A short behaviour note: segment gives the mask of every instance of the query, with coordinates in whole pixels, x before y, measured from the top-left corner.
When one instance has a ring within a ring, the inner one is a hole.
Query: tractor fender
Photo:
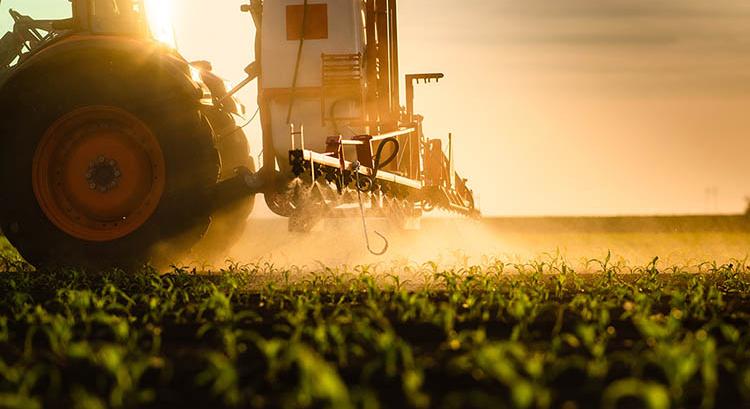
[[[204,96],[204,87],[200,79],[191,74],[190,65],[178,52],[153,40],[141,39],[126,36],[74,34],[57,39],[28,57],[12,70],[0,83],[0,89],[9,80],[28,71],[53,63],[66,55],[84,50],[93,53],[101,52],[104,57],[107,52],[116,53],[125,53],[131,55],[134,61],[146,63],[157,63],[164,72],[168,74],[181,91],[189,95],[194,95],[198,101]]]

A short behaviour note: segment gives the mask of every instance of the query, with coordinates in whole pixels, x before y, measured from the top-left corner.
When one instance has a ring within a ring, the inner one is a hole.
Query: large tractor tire
[[[0,161],[1,167],[0,227],[26,260],[34,266],[79,266],[92,269],[115,266],[128,268],[148,263],[161,267],[182,259],[205,232],[209,224],[210,189],[217,183],[220,163],[209,122],[201,112],[199,98],[188,79],[179,75],[182,70],[187,72],[178,59],[154,53],[134,54],[133,48],[117,49],[105,45],[73,48],[54,56],[31,61],[0,87]]]

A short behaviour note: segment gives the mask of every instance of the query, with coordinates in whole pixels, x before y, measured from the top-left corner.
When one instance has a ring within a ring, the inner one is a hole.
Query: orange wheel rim
[[[163,194],[166,180],[165,162],[159,142],[147,125],[133,115],[119,108],[102,106],[93,106],[75,110],[58,119],[46,132],[37,148],[33,161],[32,182],[35,195],[41,208],[50,221],[64,232],[79,239],[97,242],[116,240],[132,233],[144,224],[155,211]]]

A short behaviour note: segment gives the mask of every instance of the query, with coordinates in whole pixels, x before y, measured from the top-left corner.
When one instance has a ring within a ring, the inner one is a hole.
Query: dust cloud
[[[659,265],[664,268],[674,266],[689,271],[699,271],[710,263],[723,264],[743,262],[750,252],[750,219],[740,216],[688,216],[678,217],[488,218],[479,220],[445,217],[423,218],[419,230],[401,230],[380,219],[368,219],[367,226],[372,248],[379,251],[385,243],[373,232],[378,231],[388,238],[389,248],[384,256],[371,255],[367,250],[360,218],[323,220],[311,233],[289,233],[286,218],[250,218],[242,238],[223,259],[214,261],[209,267],[222,267],[223,263],[271,263],[279,267],[295,267],[301,270],[314,271],[326,267],[373,265],[383,270],[432,262],[445,269],[500,263],[521,265],[541,261],[562,261],[580,272],[595,272],[598,265],[589,260],[603,260],[609,255],[611,262],[627,268],[643,267],[659,256]]]
[[[238,260],[249,260],[266,259],[282,265],[310,266],[315,265],[347,265],[393,263],[421,263],[432,261],[441,264],[454,264],[471,257],[497,252],[503,242],[478,221],[451,219],[422,220],[422,227],[417,230],[402,230],[381,219],[367,219],[367,227],[371,248],[376,251],[382,250],[386,243],[374,232],[380,232],[388,241],[388,250],[382,257],[371,254],[367,249],[362,223],[360,219],[325,219],[311,233],[288,233],[286,219],[266,219],[250,220],[243,240],[231,250],[230,258]]]

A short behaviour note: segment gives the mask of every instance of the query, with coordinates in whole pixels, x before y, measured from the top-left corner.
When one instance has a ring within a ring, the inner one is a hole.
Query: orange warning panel
[[[306,14],[304,5],[289,5],[286,9],[286,17],[287,39],[291,41],[300,40],[304,31],[304,40],[328,39],[328,8],[327,4],[311,4],[307,6]]]

